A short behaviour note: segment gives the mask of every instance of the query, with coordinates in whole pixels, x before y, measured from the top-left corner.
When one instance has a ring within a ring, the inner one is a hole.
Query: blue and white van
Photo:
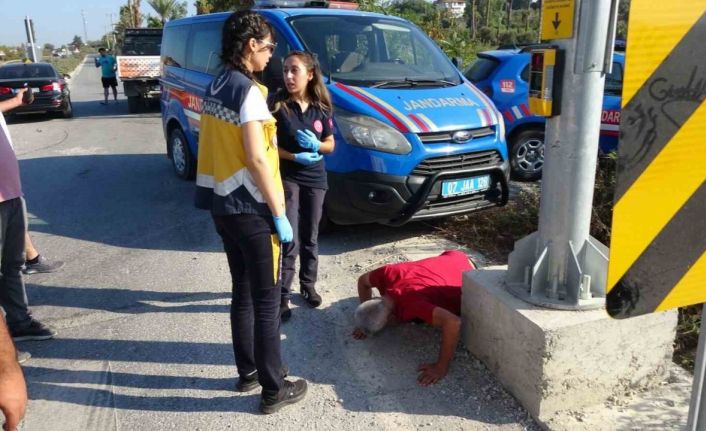
[[[336,150],[326,158],[329,186],[325,207],[326,218],[338,224],[378,223],[393,225],[503,205],[507,202],[509,170],[503,119],[491,101],[462,75],[432,40],[416,26],[402,18],[331,7],[280,8],[271,4],[258,10],[274,27],[277,47],[261,78],[272,94],[283,86],[282,59],[291,50],[306,50],[315,54],[321,66],[335,109],[334,113]],[[178,176],[186,179],[194,177],[202,98],[209,83],[222,68],[219,58],[222,26],[229,13],[192,16],[168,22],[164,29],[162,47],[161,108],[168,155]]]

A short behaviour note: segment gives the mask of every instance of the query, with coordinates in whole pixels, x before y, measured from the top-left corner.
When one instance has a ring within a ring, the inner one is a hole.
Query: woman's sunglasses
[[[258,40],[258,42],[263,44],[265,45],[265,49],[267,49],[272,53],[273,53],[277,46],[277,43],[270,42],[262,40]]]

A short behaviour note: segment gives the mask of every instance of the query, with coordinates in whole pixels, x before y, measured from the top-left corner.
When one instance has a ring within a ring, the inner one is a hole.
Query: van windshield
[[[325,76],[349,85],[386,88],[447,86],[461,84],[461,79],[457,70],[439,48],[417,28],[405,22],[370,16],[326,16],[293,17],[290,22],[308,50],[315,53]]]

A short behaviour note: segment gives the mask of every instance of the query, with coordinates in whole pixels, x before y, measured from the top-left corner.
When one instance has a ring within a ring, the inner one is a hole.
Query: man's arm
[[[366,302],[372,298],[372,290],[373,286],[370,280],[370,276],[371,272],[366,273],[361,275],[358,279],[357,287],[359,299],[360,303]]]
[[[459,317],[445,309],[438,306],[434,308],[432,316],[432,325],[442,330],[442,340],[437,363],[423,364],[417,369],[420,373],[418,380],[419,383],[426,386],[436,383],[446,375],[448,371],[450,363],[453,358],[459,339],[461,324],[461,320]]]
[[[15,430],[17,426],[24,416],[27,402],[27,392],[24,377],[20,366],[17,361],[16,352],[13,343],[6,326],[4,319],[0,316],[0,407],[5,417],[5,423],[3,427],[5,431]]]
[[[17,89],[17,92],[13,98],[5,100],[0,102],[0,112],[6,112],[17,107],[23,105],[23,100],[22,102],[24,92],[27,91],[27,88]]]

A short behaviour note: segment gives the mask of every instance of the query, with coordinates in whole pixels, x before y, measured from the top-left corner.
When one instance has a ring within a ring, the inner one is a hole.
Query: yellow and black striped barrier
[[[618,168],[608,275],[606,305],[610,315],[617,318],[625,318],[688,305],[706,302],[706,118],[706,0],[677,0],[666,2],[650,0],[632,0],[629,17]]]

